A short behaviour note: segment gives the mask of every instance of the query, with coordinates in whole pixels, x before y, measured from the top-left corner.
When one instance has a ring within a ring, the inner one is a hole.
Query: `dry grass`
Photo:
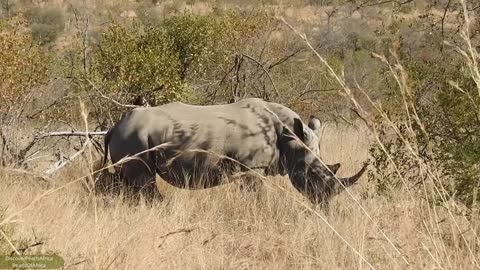
[[[439,268],[474,269],[473,258],[452,221],[458,222],[469,246],[475,247],[477,240],[470,228],[478,229],[480,224],[473,216],[471,225],[461,216],[449,217],[444,207],[433,207],[418,199],[414,199],[402,193],[390,198],[375,196],[372,188],[365,179],[350,191],[371,218],[367,216],[345,191],[333,200],[330,210],[309,209],[302,196],[293,189],[287,179],[272,178],[257,192],[242,192],[236,183],[202,191],[179,190],[164,184],[159,184],[167,198],[150,207],[143,203],[132,205],[121,197],[103,197],[89,194],[78,181],[44,197],[15,217],[13,240],[24,239],[28,243],[43,241],[43,245],[26,251],[32,253],[53,251],[65,258],[67,269],[177,269],[181,268],[226,269],[250,268],[277,269],[332,269],[391,268],[398,269]],[[87,162],[66,169],[55,177],[52,187],[31,178],[0,172],[0,206],[7,207],[6,216],[18,212],[43,193],[77,178],[89,170]],[[344,166],[339,174],[352,174],[363,160],[368,145],[364,128],[328,125],[324,131],[323,152],[327,160],[342,162]],[[378,228],[395,244],[396,251],[388,242]],[[480,255],[477,250],[471,250],[476,258]],[[436,211],[435,218],[428,212]]]

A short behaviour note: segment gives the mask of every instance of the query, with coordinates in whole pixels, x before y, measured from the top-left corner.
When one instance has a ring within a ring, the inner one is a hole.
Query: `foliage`
[[[185,80],[191,70],[193,74],[206,72],[202,63],[206,62],[214,55],[218,44],[219,45],[226,40],[222,40],[222,26],[218,20],[203,16],[198,16],[190,14],[168,18],[162,24],[166,34],[172,40],[173,50],[177,55],[178,59],[178,72],[181,80]]]
[[[221,16],[215,17],[186,14],[168,18],[158,23],[150,23],[145,25],[141,23],[135,23],[128,25],[113,22],[102,35],[98,48],[94,54],[93,75],[105,91],[129,102],[139,96],[147,98],[152,104],[159,104],[184,98],[187,94],[187,83],[207,76],[213,79],[224,75],[225,69],[231,64],[234,57],[254,34],[259,27],[258,21],[247,21],[242,17],[233,13],[228,13]]]
[[[0,70],[0,111],[5,111],[8,107],[13,105],[21,99],[33,88],[41,84],[45,83],[48,76],[48,68],[49,58],[33,41],[27,29],[25,23],[21,18],[17,17],[0,21],[0,63],[2,63]]]
[[[108,93],[118,93],[118,97],[123,95],[125,100],[130,102],[138,96],[144,96],[159,103],[172,101],[180,98],[183,92],[183,86],[178,71],[178,65],[177,56],[173,49],[173,41],[167,36],[163,30],[149,25],[143,29],[136,25],[131,28],[117,24],[112,24],[102,36],[97,52],[95,52],[93,68],[94,73],[98,78],[103,89]]]
[[[65,25],[65,21],[63,13],[61,9],[53,7],[47,7],[43,8],[39,7],[35,7],[27,11],[26,14],[27,19],[29,20],[30,26],[34,40],[42,45],[47,44],[54,42],[64,29]]]
[[[475,75],[471,71],[475,69],[475,64],[456,52],[454,48],[446,46],[441,42],[443,38],[438,31],[417,34],[414,42],[405,42],[412,33],[400,29],[397,33],[409,34],[398,36],[398,58],[391,56],[392,61],[397,61],[393,72],[403,81],[390,87],[392,98],[388,100],[387,106],[383,106],[383,115],[378,115],[377,127],[379,138],[385,145],[376,145],[371,148],[372,159],[378,174],[372,174],[371,178],[382,191],[393,186],[402,186],[404,180],[409,189],[425,181],[427,175],[440,175],[433,184],[440,190],[445,190],[449,195],[460,199],[468,206],[474,205],[479,199],[477,195],[480,175],[480,142],[479,138],[480,130],[479,112],[480,97]],[[459,45],[466,41],[454,36],[448,36]],[[395,81],[393,77],[389,76],[391,81]]]

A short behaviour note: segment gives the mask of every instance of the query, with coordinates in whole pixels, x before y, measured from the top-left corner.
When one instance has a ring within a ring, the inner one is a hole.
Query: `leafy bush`
[[[181,80],[185,80],[192,70],[193,75],[204,72],[205,69],[202,63],[207,62],[213,55],[218,47],[215,45],[221,45],[221,42],[225,42],[222,36],[224,30],[219,20],[203,16],[199,16],[188,14],[181,16],[177,16],[166,19],[163,23],[163,27],[167,36],[172,40],[173,48],[178,58],[178,72]]]
[[[31,89],[45,82],[48,76],[49,58],[38,46],[34,44],[32,37],[26,29],[26,24],[20,17],[3,20],[0,20],[0,62],[3,66],[0,70],[0,112],[4,111],[24,97]]]
[[[26,17],[28,18],[33,37],[35,41],[42,45],[51,43],[55,41],[59,35],[63,32],[65,25],[65,21],[63,13],[61,9],[54,7],[47,7],[43,8],[38,7],[30,9],[26,13]]]
[[[159,104],[184,98],[187,94],[187,82],[202,77],[218,78],[219,74],[223,76],[227,65],[231,65],[236,53],[245,42],[255,31],[259,24],[253,21],[246,24],[242,17],[229,13],[224,15],[216,17],[203,16],[188,14],[167,18],[159,23],[153,23],[145,25],[137,23],[128,26],[117,23],[113,23],[102,35],[98,48],[94,54],[93,74],[106,93],[112,94],[128,103],[140,96],[147,98],[151,104]]]
[[[139,26],[135,25],[131,29],[117,24],[112,24],[102,36],[98,50],[95,55],[94,71],[99,78],[103,89],[108,93],[113,93],[130,103],[138,96],[144,96],[159,103],[171,101],[179,99],[183,91],[182,81],[178,73],[178,58],[173,48],[173,42],[163,29],[157,27],[149,26],[141,31]]]

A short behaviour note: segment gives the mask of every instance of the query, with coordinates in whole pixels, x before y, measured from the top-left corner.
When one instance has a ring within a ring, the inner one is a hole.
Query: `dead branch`
[[[53,132],[42,134],[38,136],[35,137],[38,139],[42,139],[47,137],[64,136],[62,137],[79,136],[83,137],[90,136],[105,136],[107,133],[107,131],[87,132],[67,131],[56,131],[58,132]]]
[[[163,239],[163,241],[158,245],[158,249],[159,248],[164,244],[168,237],[174,235],[182,233],[189,233],[198,228],[183,228],[178,230],[170,232],[160,237],[159,239]]]
[[[449,0],[444,10],[444,11],[441,21],[441,31],[442,39],[445,39],[444,34],[444,26],[447,13],[451,3],[451,0]],[[443,50],[443,45],[442,48]]]
[[[303,49],[305,48],[300,48],[296,50],[280,58],[280,59],[273,63],[268,66],[268,70],[270,70],[278,65],[282,64],[299,53],[305,50]]]
[[[76,158],[82,154],[87,148],[87,147],[90,143],[90,140],[86,140],[88,141],[82,146],[82,148],[70,157],[68,158],[64,161],[61,160],[48,169],[44,172],[46,175],[50,175],[62,168],[71,162]]]
[[[244,57],[252,61],[256,64],[263,69],[264,72],[267,76],[272,84],[273,87],[277,96],[281,96],[280,95],[272,77],[271,76],[269,72],[264,66],[263,64],[262,64],[254,58],[248,55],[244,54],[242,54],[242,57]]]
[[[29,249],[33,247],[42,245],[45,243],[40,241],[41,242],[36,242],[32,244],[30,244],[24,247],[25,248],[18,249],[18,253],[19,251],[22,255],[23,254]],[[12,251],[10,255],[11,256],[15,255],[16,252],[14,251]]]
[[[212,240],[218,236],[218,234],[214,233],[211,237],[207,239],[202,242],[202,245],[205,245],[212,241]]]

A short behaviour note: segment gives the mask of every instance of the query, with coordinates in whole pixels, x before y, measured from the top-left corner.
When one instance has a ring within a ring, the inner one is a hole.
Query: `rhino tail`
[[[109,151],[109,144],[111,137],[111,133],[112,135],[113,128],[112,128],[108,130],[104,138],[104,155],[102,163],[102,168],[104,168],[107,162]]]

